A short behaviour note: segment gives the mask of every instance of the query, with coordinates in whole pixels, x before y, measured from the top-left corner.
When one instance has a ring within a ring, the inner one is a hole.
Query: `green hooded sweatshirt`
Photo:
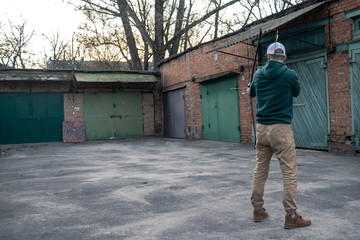
[[[297,97],[300,93],[300,84],[295,71],[288,68],[284,63],[276,61],[269,60],[262,69],[257,70],[252,81],[249,94],[252,97],[257,97],[257,103],[256,107],[257,111],[257,122],[265,125],[281,123],[291,124],[293,113],[292,114],[293,102],[293,97]]]

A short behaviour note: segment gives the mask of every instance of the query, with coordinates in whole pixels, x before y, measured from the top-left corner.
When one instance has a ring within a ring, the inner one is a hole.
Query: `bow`
[[[259,37],[256,49],[256,54],[255,52],[254,60],[252,68],[251,79],[250,77],[249,87],[253,79],[257,57],[260,46],[260,42],[262,37],[262,30],[260,27],[259,33]],[[253,128],[255,141],[255,145],[254,146],[256,145],[256,128],[254,112],[253,107],[253,103],[251,95],[250,98],[251,112],[252,116]]]

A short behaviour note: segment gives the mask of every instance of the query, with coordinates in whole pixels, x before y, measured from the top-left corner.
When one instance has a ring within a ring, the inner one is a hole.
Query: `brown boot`
[[[268,212],[267,214],[266,209],[262,208],[260,209],[254,209],[253,215],[254,217],[254,221],[256,222],[260,222],[264,220],[264,219],[268,217]]]
[[[302,216],[295,212],[295,214],[294,215],[290,215],[286,214],[285,219],[285,223],[284,228],[287,229],[291,229],[301,227],[305,227],[311,225],[311,221],[310,220],[306,220],[302,218]]]

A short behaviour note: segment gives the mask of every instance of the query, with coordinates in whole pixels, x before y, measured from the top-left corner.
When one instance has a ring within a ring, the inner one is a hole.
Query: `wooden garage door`
[[[138,137],[143,136],[142,100],[142,95],[138,92],[122,92],[118,93],[84,93],[84,118],[86,126],[86,140],[107,139],[111,139],[131,137]]]
[[[186,138],[185,125],[186,125],[185,120],[185,107],[184,92],[184,88],[175,90],[164,93],[164,123],[165,121],[164,132],[166,137],[177,138]]]
[[[228,78],[222,78],[206,82],[201,85],[202,108],[203,130],[203,139],[216,140],[234,142],[240,142],[239,104],[237,86],[237,77],[235,76]]]
[[[24,143],[47,142],[53,142],[62,141],[62,123],[64,118],[63,93],[0,93],[0,144]]]
[[[316,149],[329,149],[328,139],[329,133],[328,119],[327,88],[324,58],[319,58],[287,64],[290,68],[296,70],[301,86],[301,92],[298,98],[294,98],[292,127],[293,127],[295,143],[297,147]]]

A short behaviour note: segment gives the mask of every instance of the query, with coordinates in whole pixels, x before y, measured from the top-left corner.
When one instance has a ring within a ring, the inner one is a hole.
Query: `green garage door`
[[[329,134],[328,117],[327,90],[326,75],[324,66],[324,58],[316,58],[316,59],[301,61],[289,64],[287,64],[290,68],[296,70],[301,86],[301,92],[298,98],[294,98],[293,117],[292,124],[296,146],[302,148],[321,149],[325,150],[329,148],[328,139]]]
[[[24,143],[47,142],[53,142],[62,141],[62,123],[64,118],[63,93],[0,93],[0,143],[3,144]]]
[[[203,133],[203,138],[209,140],[214,140],[234,142],[240,142],[239,110],[239,104],[237,86],[237,77],[234,76],[229,78],[222,78],[206,82],[201,85],[202,109]]]
[[[142,102],[142,97],[141,93],[135,92],[123,92],[119,93],[84,93],[84,118],[86,126],[86,140],[107,139],[114,139],[119,138],[143,136]]]

